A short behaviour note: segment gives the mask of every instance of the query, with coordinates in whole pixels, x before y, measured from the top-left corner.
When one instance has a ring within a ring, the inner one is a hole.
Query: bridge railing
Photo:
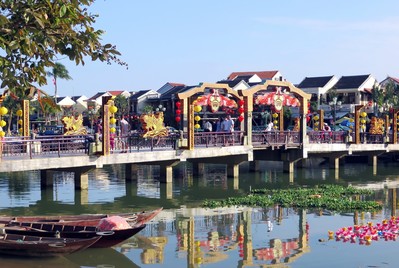
[[[37,155],[54,155],[58,156],[65,155],[87,154],[89,149],[89,144],[91,140],[90,136],[85,135],[79,136],[65,136],[44,136],[33,139],[29,137],[7,137],[3,139],[2,144],[1,153],[2,157],[11,157],[15,156],[32,158]]]
[[[244,132],[240,131],[235,131],[233,132],[198,132],[194,133],[194,145],[197,147],[209,147],[220,146],[218,147],[225,146],[233,146],[242,145],[243,143],[243,138]]]
[[[252,142],[253,146],[257,147],[258,146],[262,147],[273,146],[299,146],[300,142],[299,132],[295,131],[277,131],[271,130],[273,131],[256,131],[252,133]]]

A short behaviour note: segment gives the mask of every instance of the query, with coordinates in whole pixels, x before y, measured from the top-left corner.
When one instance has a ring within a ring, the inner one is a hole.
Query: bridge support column
[[[75,199],[75,205],[84,205],[88,204],[88,189],[82,189],[79,191],[75,192],[75,196],[74,201]]]
[[[368,158],[368,165],[369,165],[373,167],[373,175],[376,175],[377,173],[377,164],[378,162],[377,155],[369,155]]]
[[[41,182],[41,189],[52,188],[54,183],[53,177],[54,173],[54,171],[50,170],[40,170]]]
[[[78,190],[87,190],[88,188],[88,173],[86,172],[79,171],[75,171],[74,174],[75,189]]]
[[[164,165],[160,165],[160,181],[166,183],[171,183],[173,180],[173,168],[172,166]]]
[[[341,158],[333,156],[331,157],[329,157],[329,168],[332,169],[339,170],[339,159]]]
[[[295,161],[290,161],[286,160],[288,161],[283,161],[283,171],[287,173],[293,174],[294,172],[294,167]]]
[[[253,160],[255,161],[250,161],[249,163],[249,167],[250,171],[259,171],[260,169],[260,161],[258,160]]]
[[[128,181],[137,181],[138,177],[138,172],[139,166],[137,164],[133,164],[129,163],[130,164],[125,164],[125,180]]]
[[[229,163],[228,165],[227,163],[227,176],[230,177],[234,178],[238,178],[239,174],[239,164],[233,164]]]
[[[202,176],[204,174],[205,170],[205,163],[193,162],[192,165],[193,175],[196,176]]]

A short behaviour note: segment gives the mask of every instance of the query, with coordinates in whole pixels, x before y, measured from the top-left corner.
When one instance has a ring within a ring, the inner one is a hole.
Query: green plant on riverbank
[[[210,208],[236,206],[265,207],[270,207],[277,204],[283,207],[304,208],[317,208],[343,212],[358,210],[379,210],[383,207],[378,202],[372,201],[362,201],[360,197],[371,195],[373,191],[335,185],[323,185],[318,187],[310,188],[271,189],[255,189],[251,191],[249,195],[241,197],[233,197],[222,200],[205,200],[202,206]]]

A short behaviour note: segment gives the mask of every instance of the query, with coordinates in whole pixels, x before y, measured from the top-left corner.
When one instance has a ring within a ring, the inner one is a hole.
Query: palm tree
[[[65,66],[63,64],[59,63],[55,63],[51,72],[47,72],[47,75],[54,78],[53,79],[53,80],[55,88],[54,98],[56,103],[57,93],[57,80],[58,78],[67,80],[71,80],[72,79],[69,75],[69,73]]]

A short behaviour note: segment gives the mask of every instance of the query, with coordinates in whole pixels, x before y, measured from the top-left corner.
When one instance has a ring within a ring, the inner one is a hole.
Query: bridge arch
[[[219,117],[224,115],[229,112],[237,113],[238,104],[242,97],[227,84],[209,83],[201,83],[201,84],[186,91],[178,93],[177,96],[180,102],[183,117],[181,123],[183,128],[183,132],[188,133],[187,142],[187,148],[192,149],[194,148],[194,134],[196,122],[195,119],[195,113],[201,117],[201,119],[214,120]],[[197,104],[202,107],[202,112],[195,112],[195,105]],[[243,127],[243,124],[240,124],[240,131]]]
[[[238,90],[238,94],[242,97],[244,101],[245,111],[247,113],[244,117],[244,130],[248,137],[246,140],[251,143],[252,137],[252,121],[254,109],[254,103],[258,97],[259,100],[263,93],[264,98],[269,98],[273,95],[270,94],[276,94],[279,96],[267,100],[269,104],[277,105],[272,101],[278,100],[279,104],[278,110],[280,110],[284,104],[284,98],[291,94],[298,100],[294,100],[295,106],[299,107],[300,123],[300,127],[299,131],[302,138],[306,133],[306,115],[308,111],[308,102],[310,101],[311,95],[294,86],[291,82],[283,81],[268,80],[264,84],[256,85],[248,89]],[[279,124],[281,130],[283,130],[283,124]]]

